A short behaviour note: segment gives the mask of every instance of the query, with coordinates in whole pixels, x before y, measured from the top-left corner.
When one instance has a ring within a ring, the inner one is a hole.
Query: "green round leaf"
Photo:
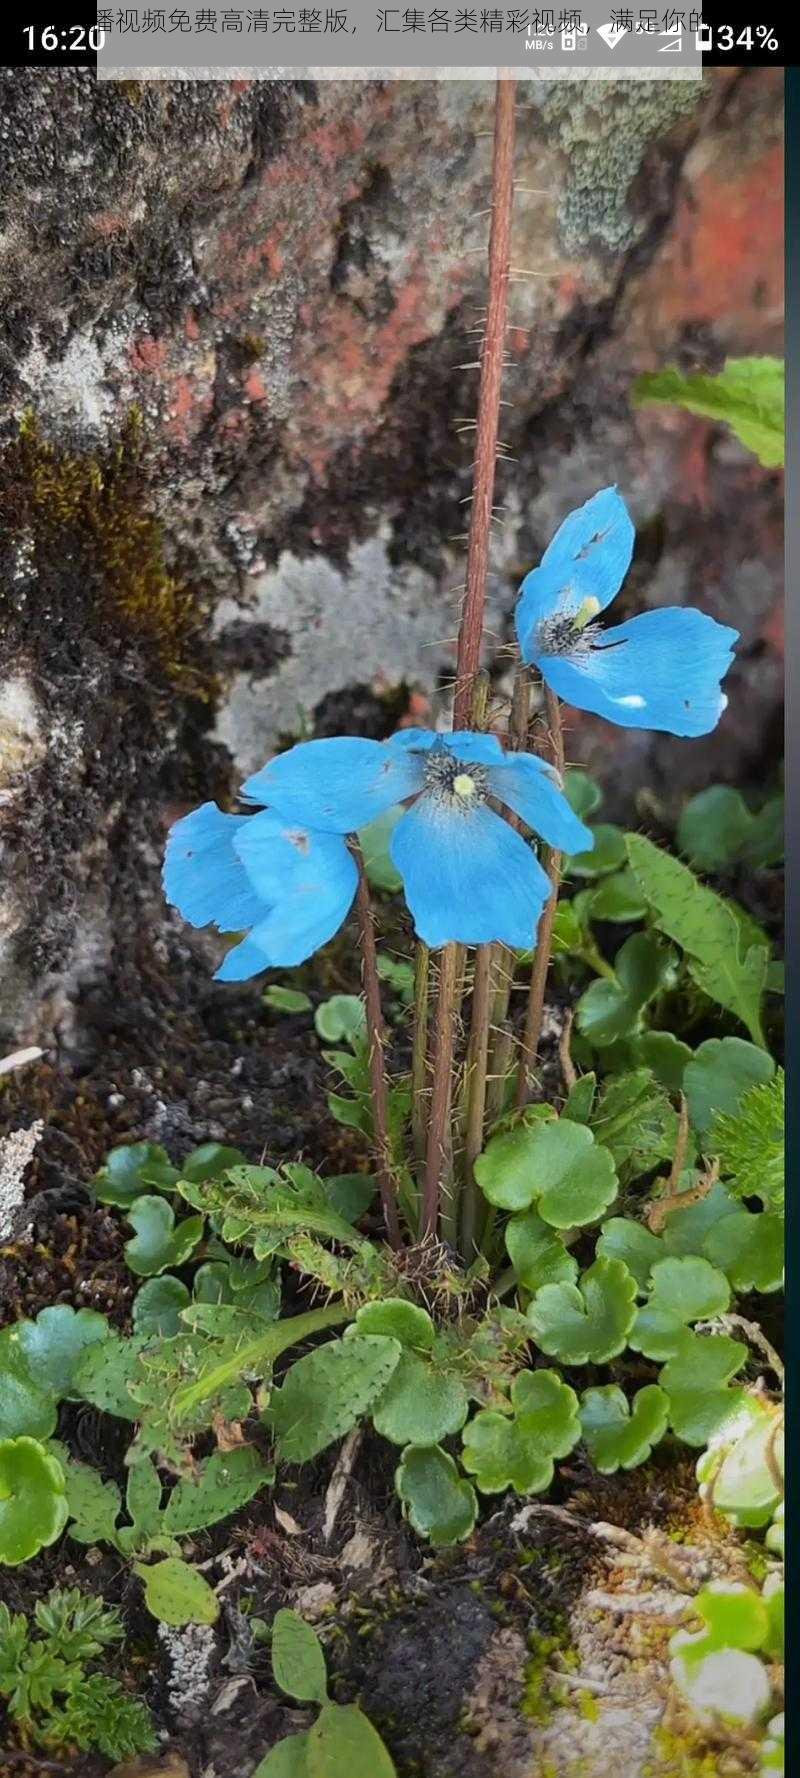
[[[678,1207],[665,1218],[663,1241],[667,1253],[676,1255],[698,1253],[705,1253],[705,1244],[708,1232],[724,1219],[736,1213],[740,1207],[719,1181],[701,1200],[684,1208]]]
[[[315,1026],[318,1036],[326,1043],[348,1042],[352,1045],[359,1043],[365,1037],[366,1021],[364,1002],[360,996],[337,994],[318,1005],[315,1015]]]
[[[170,1337],[179,1331],[181,1311],[191,1302],[190,1292],[180,1279],[169,1274],[150,1278],[138,1291],[133,1303],[132,1316],[134,1331],[139,1334]]]
[[[377,1189],[377,1180],[373,1175],[359,1173],[328,1176],[321,1181],[327,1199],[332,1209],[349,1223],[356,1224],[373,1203]]]
[[[174,1213],[170,1204],[163,1197],[143,1196],[136,1199],[128,1208],[128,1219],[136,1231],[136,1236],[125,1244],[125,1257],[130,1270],[140,1276],[148,1277],[162,1272],[173,1266],[180,1266],[191,1256],[202,1239],[204,1231],[204,1220],[202,1216],[188,1217],[176,1225]]]
[[[624,835],[620,828],[607,824],[598,824],[592,830],[595,844],[592,850],[569,857],[565,866],[567,875],[588,878],[598,877],[619,869],[626,863],[626,849]]]
[[[518,1283],[532,1293],[546,1283],[565,1281],[574,1282],[578,1272],[577,1262],[565,1247],[562,1238],[541,1218],[535,1209],[510,1218],[505,1229],[505,1243]]]
[[[645,1226],[629,1218],[613,1218],[603,1224],[596,1248],[596,1256],[622,1260],[634,1277],[641,1293],[647,1291],[652,1266],[663,1258],[665,1251],[663,1242]]]
[[[656,1385],[647,1385],[639,1390],[630,1405],[621,1389],[614,1385],[587,1389],[582,1395],[580,1413],[582,1434],[594,1467],[602,1474],[613,1474],[620,1468],[629,1470],[644,1462],[650,1455],[653,1447],[665,1434],[668,1416],[668,1400],[663,1390]]]
[[[702,1135],[709,1130],[716,1114],[737,1112],[742,1096],[751,1086],[771,1080],[776,1067],[771,1057],[761,1048],[740,1038],[726,1037],[719,1039],[709,1039],[700,1045],[684,1072],[683,1090],[686,1096],[692,1124]]]
[[[363,1305],[357,1312],[355,1326],[359,1335],[385,1335],[398,1340],[403,1346],[422,1351],[430,1351],[434,1343],[435,1329],[432,1319],[425,1309],[404,1299],[388,1297]]]
[[[459,1431],[463,1425],[468,1411],[468,1398],[461,1380],[441,1372],[428,1358],[404,1349],[394,1374],[372,1409],[373,1424],[379,1434],[397,1445],[431,1445]]]
[[[728,786],[714,785],[692,797],[684,809],[679,822],[677,836],[679,848],[699,870],[712,872],[723,869],[735,862],[747,839],[753,819],[740,793]]]
[[[767,1293],[780,1289],[783,1282],[785,1230],[783,1218],[768,1212],[752,1212],[746,1209],[739,1209],[711,1227],[704,1239],[703,1248],[709,1259],[724,1272],[736,1290],[742,1292],[754,1290]]]
[[[606,1362],[624,1349],[635,1315],[636,1282],[621,1260],[598,1258],[582,1276],[577,1286],[565,1282],[546,1285],[538,1291],[526,1314],[532,1333],[542,1350],[569,1365]]]
[[[535,1200],[541,1218],[553,1227],[567,1229],[596,1221],[617,1194],[617,1177],[612,1157],[606,1150],[596,1146],[591,1130],[568,1119],[516,1125],[516,1129],[493,1138],[475,1166],[475,1174],[482,1191],[491,1203],[513,1210],[527,1210]]]
[[[644,1009],[652,999],[673,981],[675,970],[674,954],[647,933],[638,933],[626,941],[617,954],[614,962],[615,980],[604,979],[593,982],[578,1002],[576,1018],[579,1030],[596,1046],[603,1047],[637,1030]]]
[[[644,918],[647,911],[647,905],[632,871],[626,864],[623,869],[617,870],[602,879],[588,897],[587,907],[590,919],[616,923],[628,923]]]
[[[213,1142],[208,1142],[193,1150],[181,1164],[180,1177],[192,1183],[222,1178],[233,1167],[247,1164],[245,1155],[238,1149]]]
[[[581,820],[586,821],[589,816],[595,812],[602,802],[602,792],[599,785],[589,774],[578,768],[571,768],[564,774],[564,793],[573,811]]]
[[[72,1394],[74,1373],[83,1354],[89,1347],[108,1338],[109,1324],[106,1316],[89,1309],[75,1310],[68,1306],[59,1304],[41,1310],[35,1321],[24,1320],[16,1324],[11,1332],[19,1347],[30,1375],[41,1389],[51,1392],[59,1400]]]
[[[0,1438],[9,1439],[24,1436],[46,1440],[54,1432],[57,1420],[57,1403],[53,1392],[34,1383],[14,1335],[16,1329],[12,1326],[0,1331]]]
[[[179,1627],[190,1623],[210,1625],[218,1619],[220,1608],[216,1595],[203,1576],[179,1557],[168,1557],[150,1566],[135,1562],[134,1570],[143,1581],[146,1607],[161,1622]]]
[[[481,1410],[463,1431],[463,1464],[483,1493],[497,1493],[511,1487],[523,1495],[541,1492],[552,1483],[555,1459],[567,1455],[577,1443],[581,1433],[576,1393],[552,1370],[519,1373],[511,1389],[511,1416],[494,1410]]]
[[[477,1500],[473,1487],[461,1477],[453,1459],[439,1447],[408,1446],[395,1473],[395,1485],[406,1515],[416,1532],[438,1545],[453,1544],[469,1536],[474,1526],[477,1514]]]
[[[0,1441],[0,1562],[12,1567],[31,1559],[41,1549],[54,1543],[64,1529],[68,1515],[65,1477],[60,1463],[34,1438],[24,1436]]]
[[[312,1627],[294,1610],[282,1609],[276,1613],[273,1623],[271,1652],[273,1676],[280,1689],[297,1700],[314,1702],[324,1705],[328,1696],[325,1657],[320,1643]]]
[[[689,1045],[681,1041],[668,1031],[646,1031],[635,1040],[638,1056],[642,1063],[650,1069],[658,1083],[670,1094],[677,1094],[682,1090],[686,1066],[692,1058],[693,1053]]]
[[[659,1381],[670,1400],[670,1426],[683,1442],[693,1446],[705,1446],[717,1435],[746,1396],[744,1390],[729,1387],[731,1378],[741,1369],[747,1358],[747,1347],[725,1335],[701,1336],[686,1330],[681,1338],[676,1352],[661,1371]]]
[[[662,1258],[652,1267],[649,1300],[639,1312],[629,1336],[629,1345],[656,1361],[663,1361],[673,1356],[679,1348],[684,1331],[689,1323],[710,1318],[726,1311],[730,1304],[730,1289],[725,1274],[700,1256]]]
[[[111,1149],[104,1165],[95,1177],[93,1186],[98,1202],[126,1207],[151,1186],[169,1192],[179,1177],[179,1172],[171,1164],[164,1148],[157,1144],[144,1142]]]
[[[782,1415],[765,1410],[752,1425],[733,1441],[709,1481],[708,1496],[716,1509],[730,1516],[738,1526],[759,1528],[771,1521],[783,1499]]]

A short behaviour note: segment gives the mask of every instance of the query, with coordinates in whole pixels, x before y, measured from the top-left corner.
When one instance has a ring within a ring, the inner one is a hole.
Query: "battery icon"
[[[710,51],[713,47],[713,33],[712,26],[702,23],[695,33],[695,46],[698,51]]]

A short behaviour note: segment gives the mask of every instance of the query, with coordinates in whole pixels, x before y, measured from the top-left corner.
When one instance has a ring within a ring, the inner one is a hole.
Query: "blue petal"
[[[266,902],[272,904],[249,936],[265,959],[258,967],[289,967],[303,962],[334,935],[350,909],[359,879],[356,864],[344,840],[337,835],[312,831],[293,825],[270,809],[246,823],[233,842],[250,878]]]
[[[543,618],[577,613],[588,599],[596,600],[596,609],[604,610],[618,593],[630,564],[636,534],[625,504],[613,486],[600,491],[566,518],[545,552],[541,564],[523,579],[515,614],[516,629],[523,658],[540,665],[536,644],[536,630]]]
[[[500,741],[492,734],[469,731],[440,732],[416,729],[405,729],[398,732],[389,739],[388,746],[418,751],[430,751],[434,746],[444,747],[461,762],[493,764],[501,762],[505,755]]]
[[[660,730],[684,737],[700,736],[713,730],[728,701],[719,686],[731,662],[738,633],[694,608],[667,608],[647,612],[608,630],[587,653],[541,659],[541,671],[554,692],[567,702],[624,727]]]
[[[270,805],[286,817],[313,828],[340,834],[353,832],[422,787],[422,764],[411,753],[365,738],[345,737],[315,740],[297,745],[276,757],[244,783],[243,794],[252,801]]]
[[[266,970],[269,966],[269,959],[248,937],[230,949],[215,974],[213,979],[221,981],[242,981]]]
[[[526,948],[533,943],[538,921],[551,886],[531,848],[507,822],[484,805],[464,811],[446,806],[438,797],[422,796],[397,824],[391,843],[391,855],[404,880],[405,893],[418,935],[432,948],[453,941],[471,945],[501,941],[513,947]]]
[[[249,823],[249,818],[223,814],[214,803],[208,802],[174,824],[168,837],[163,870],[163,883],[167,899],[191,926],[201,927],[213,922],[221,931],[241,931],[262,918],[266,910],[265,901],[254,888],[234,847],[234,839]]]
[[[520,753],[507,756],[503,765],[490,769],[488,776],[490,789],[495,797],[516,812],[531,829],[553,847],[570,854],[592,849],[594,842],[593,834],[576,816],[559,787],[557,775],[544,760],[533,754]]]

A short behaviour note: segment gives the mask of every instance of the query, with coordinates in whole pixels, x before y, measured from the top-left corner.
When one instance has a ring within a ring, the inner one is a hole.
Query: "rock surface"
[[[174,929],[161,910],[156,873],[166,824],[202,796],[224,796],[284,736],[349,728],[383,735],[407,708],[437,700],[452,668],[470,452],[462,421],[475,412],[474,328],[482,300],[492,93],[488,84],[95,83],[88,73],[4,73],[0,341],[3,651],[0,711],[4,887],[0,896],[0,1027],[14,1044],[48,1037],[70,1065],[84,1053],[83,1006],[99,981],[118,986]],[[516,585],[567,510],[611,479],[626,493],[639,529],[637,556],[618,611],[693,599],[743,632],[728,714],[711,740],[695,745],[574,720],[569,750],[612,778],[618,808],[645,782],[670,797],[719,777],[761,782],[777,749],[781,669],[781,477],[761,469],[722,430],[677,413],[630,409],[630,379],[667,363],[716,369],[726,354],[781,350],[782,92],[778,73],[723,71],[695,83],[544,83],[520,95],[514,267],[505,422],[510,461],[502,467],[486,651],[500,678]]]

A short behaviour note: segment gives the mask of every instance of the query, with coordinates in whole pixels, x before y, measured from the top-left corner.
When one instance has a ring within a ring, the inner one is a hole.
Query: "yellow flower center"
[[[579,631],[583,630],[586,626],[601,610],[600,602],[593,596],[589,596],[584,600],[572,619],[573,627]]]
[[[453,789],[456,795],[465,799],[471,798],[476,793],[476,784],[474,778],[465,773],[461,773],[454,778],[453,783]]]

